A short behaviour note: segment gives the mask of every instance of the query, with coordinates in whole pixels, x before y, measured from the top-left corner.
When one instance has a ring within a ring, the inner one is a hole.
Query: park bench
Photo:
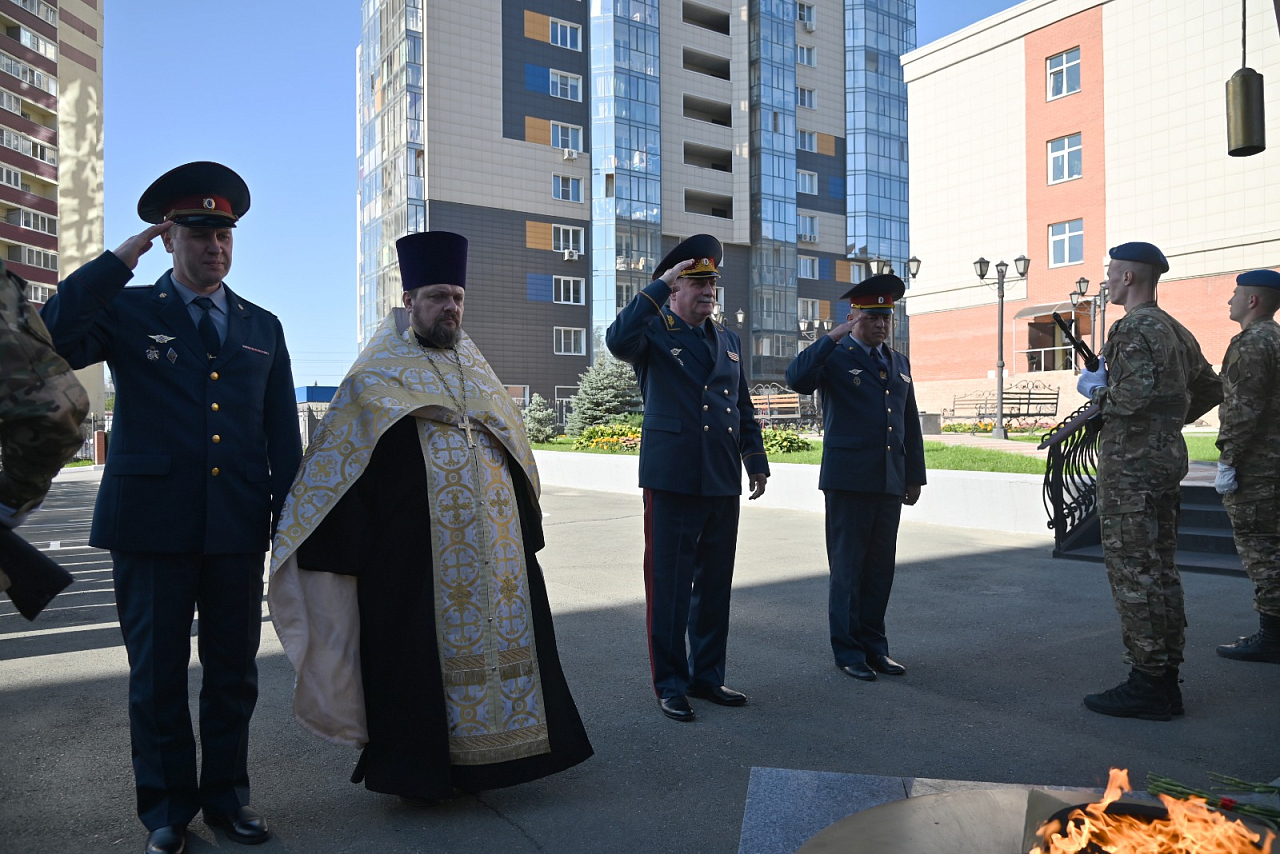
[[[1021,426],[1039,419],[1056,418],[1060,389],[1038,381],[1023,381],[1003,389],[1003,414],[1007,427],[1010,422],[1019,422]],[[956,396],[950,409],[943,409],[942,416],[944,421],[972,421],[974,433],[983,421],[995,421],[997,404],[994,390],[984,390]]]
[[[757,419],[762,426],[777,426],[776,422],[798,422],[801,417],[801,409],[800,394],[793,393],[777,393],[755,394],[751,395],[752,404],[755,410]]]

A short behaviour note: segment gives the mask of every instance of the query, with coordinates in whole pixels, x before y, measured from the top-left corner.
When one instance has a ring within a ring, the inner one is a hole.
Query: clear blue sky
[[[237,231],[230,287],[281,317],[292,355],[296,385],[338,383],[356,353],[355,274],[356,165],[355,160],[355,52],[360,36],[360,0],[224,0],[216,4],[111,2],[105,3],[104,63],[106,246],[112,249],[143,227],[135,211],[138,196],[155,177],[174,166],[193,160],[217,160],[239,171],[252,191],[252,206]],[[918,44],[923,45],[1014,4],[1012,0],[917,0]],[[170,264],[159,240],[137,267],[135,282],[154,281]]]

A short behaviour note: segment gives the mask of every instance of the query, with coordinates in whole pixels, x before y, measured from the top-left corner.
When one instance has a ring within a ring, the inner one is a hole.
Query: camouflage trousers
[[[1255,610],[1272,617],[1280,617],[1280,498],[1276,494],[1276,486],[1257,490],[1242,490],[1222,497],[1232,523],[1236,547],[1250,578],[1255,585]]]
[[[1150,675],[1162,675],[1167,668],[1179,666],[1183,660],[1186,625],[1183,590],[1175,559],[1177,532],[1180,509],[1180,492],[1176,486],[1170,490],[1099,490],[1099,509],[1104,557],[1113,599],[1121,620],[1126,662],[1136,669]]]

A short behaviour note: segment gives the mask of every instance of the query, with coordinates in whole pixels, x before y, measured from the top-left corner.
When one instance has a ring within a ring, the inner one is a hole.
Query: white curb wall
[[[931,470],[917,505],[904,508],[903,520],[1052,537],[1042,497],[1043,476],[1037,475]],[[534,451],[543,484],[590,490],[638,494],[638,456],[545,451]],[[824,513],[823,493],[818,488],[819,465],[771,463],[772,472],[765,495],[756,501],[766,507]],[[744,475],[744,503],[747,498]]]

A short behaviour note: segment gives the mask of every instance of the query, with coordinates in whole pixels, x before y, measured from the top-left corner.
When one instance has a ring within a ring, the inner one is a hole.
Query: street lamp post
[[[996,417],[992,432],[993,439],[1007,439],[1007,432],[1004,425],[1003,390],[1004,367],[1003,348],[1003,326],[1004,282],[1009,265],[1002,260],[996,264],[997,281],[996,282],[998,309],[997,330],[998,336],[996,372]],[[983,256],[974,262],[975,272],[980,280],[985,280],[990,264]],[[1019,276],[1025,278],[1030,260],[1021,254],[1015,261],[1015,268]]]

